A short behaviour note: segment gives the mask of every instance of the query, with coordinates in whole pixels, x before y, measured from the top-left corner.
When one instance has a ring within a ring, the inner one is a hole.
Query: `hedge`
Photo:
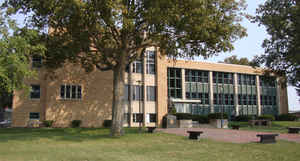
[[[296,121],[297,119],[298,118],[294,115],[290,114],[283,114],[276,116],[276,121]]]

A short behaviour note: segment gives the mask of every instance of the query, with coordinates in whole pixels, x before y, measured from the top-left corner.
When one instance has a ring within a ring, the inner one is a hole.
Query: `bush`
[[[193,121],[198,121],[200,123],[205,124],[209,123],[209,119],[207,115],[193,115],[192,118]]]
[[[104,127],[108,128],[112,126],[112,120],[104,120],[103,125]]]
[[[74,120],[71,122],[71,126],[72,128],[76,128],[80,127],[80,126],[82,122],[81,120]]]
[[[208,115],[208,118],[211,119],[221,119],[222,117],[222,113],[212,113]],[[225,113],[223,113],[223,119],[228,119],[228,115]]]
[[[274,121],[275,119],[276,118],[272,115],[261,115],[260,117],[259,115],[257,119],[262,120],[267,120]]]
[[[246,122],[248,122],[249,120],[256,119],[256,116],[254,115],[240,115],[235,117],[231,120],[233,121]]]
[[[296,121],[297,119],[298,118],[294,115],[290,114],[282,114],[277,116],[276,115],[276,120],[279,121]]]
[[[177,120],[191,120],[193,117],[193,115],[189,113],[176,113],[175,115]]]
[[[43,123],[44,126],[47,127],[52,127],[54,121],[52,120],[44,120]]]

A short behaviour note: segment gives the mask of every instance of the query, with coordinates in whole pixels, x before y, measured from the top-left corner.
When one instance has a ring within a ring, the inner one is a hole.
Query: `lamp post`
[[[143,84],[142,80],[138,80],[137,82],[139,85],[139,116],[141,113],[141,101],[142,93],[141,95],[142,91],[141,89]],[[140,118],[138,119],[139,123],[139,133],[143,132],[142,131],[142,124],[141,123],[143,122],[140,122],[144,119],[141,120]],[[143,118],[144,118],[143,114],[142,117]]]

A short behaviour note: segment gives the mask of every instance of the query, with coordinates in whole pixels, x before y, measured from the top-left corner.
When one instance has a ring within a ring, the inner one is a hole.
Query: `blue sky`
[[[242,23],[242,25],[246,28],[247,28],[248,37],[241,39],[234,43],[234,45],[235,49],[231,52],[224,53],[220,53],[219,56],[216,56],[207,60],[203,60],[202,58],[198,58],[202,61],[216,62],[224,60],[224,58],[234,55],[237,55],[239,58],[244,57],[251,59],[256,55],[260,54],[264,52],[264,50],[261,46],[262,43],[264,39],[268,37],[264,27],[262,26],[259,27],[258,24],[254,24],[249,22],[248,20],[244,19]],[[296,90],[292,87],[288,87],[288,92],[289,110],[300,110],[300,102],[297,100],[299,99],[296,94]],[[265,2],[265,0],[247,0],[246,2],[248,6],[247,9],[247,13],[253,15],[255,15],[255,11],[259,4],[261,4]],[[23,17],[18,17],[19,21],[23,19]],[[4,0],[0,0],[0,5],[3,1]]]
[[[207,60],[199,59],[203,61],[216,62],[224,60],[224,58],[228,57],[232,55],[237,55],[239,58],[244,57],[251,59],[256,55],[260,54],[264,52],[264,50],[261,46],[262,43],[264,39],[268,37],[264,27],[262,26],[258,26],[258,24],[250,23],[248,20],[244,19],[242,23],[242,25],[246,28],[247,28],[248,37],[241,39],[234,43],[235,50],[231,51],[233,52],[222,53],[218,56],[211,58]],[[300,110],[300,104],[298,100],[299,98],[296,94],[296,90],[292,87],[288,87],[288,94],[289,110]],[[255,11],[257,7],[261,4],[265,2],[265,0],[247,0],[246,2],[248,6],[247,8],[247,12],[248,14],[255,15]]]

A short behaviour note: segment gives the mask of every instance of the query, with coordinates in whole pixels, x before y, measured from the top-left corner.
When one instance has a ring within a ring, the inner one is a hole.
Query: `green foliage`
[[[256,119],[256,116],[254,115],[240,115],[238,116],[237,116],[232,119],[233,121],[248,122],[250,120]]]
[[[171,109],[170,114],[175,115],[176,113],[176,108],[173,106]]]
[[[209,123],[209,119],[207,115],[192,115],[192,119],[193,121],[197,121],[201,124],[208,124]]]
[[[30,58],[33,53],[41,54],[42,55],[45,50],[45,46],[41,43],[37,43],[36,40],[40,38],[40,36],[37,31],[25,28],[19,28],[13,19],[6,15],[0,10],[0,55],[0,91],[10,93],[14,90],[22,89],[26,88],[24,81],[25,78],[33,77],[36,73],[30,69]]]
[[[104,120],[103,125],[104,127],[109,128],[110,128],[112,124],[112,120]]]
[[[271,69],[279,75],[283,76],[287,76],[287,81],[293,84],[300,95],[300,53],[299,55],[300,47],[300,5],[299,1],[295,0],[266,0],[266,2],[257,9],[257,15],[254,20],[265,27],[268,34],[269,34],[269,38],[264,40],[262,45],[265,50],[264,54],[256,58],[256,62],[263,64],[267,67]]]
[[[76,128],[80,127],[80,126],[82,122],[81,120],[72,120],[71,122],[71,126],[72,128]]]
[[[220,118],[227,119],[228,117],[229,116],[225,113],[221,114],[223,113],[210,113],[208,116],[209,119],[222,119]]]
[[[276,121],[296,121],[297,119],[297,117],[295,115],[291,114],[281,114],[277,116],[276,117]]]
[[[254,63],[256,62],[252,61],[249,61],[248,58],[244,57],[240,58],[240,59],[236,57],[238,56],[234,55],[233,56],[225,58],[224,61],[220,61],[219,63],[233,64],[244,65],[253,66],[257,66],[259,65]]]
[[[267,120],[274,121],[275,119],[276,118],[272,115],[269,115],[265,114],[267,115],[262,115],[257,117],[257,119],[262,120]]]
[[[44,126],[47,127],[52,127],[54,121],[52,120],[44,120],[42,121]]]
[[[192,114],[188,113],[176,113],[176,119],[179,120],[191,120],[192,118]]]

